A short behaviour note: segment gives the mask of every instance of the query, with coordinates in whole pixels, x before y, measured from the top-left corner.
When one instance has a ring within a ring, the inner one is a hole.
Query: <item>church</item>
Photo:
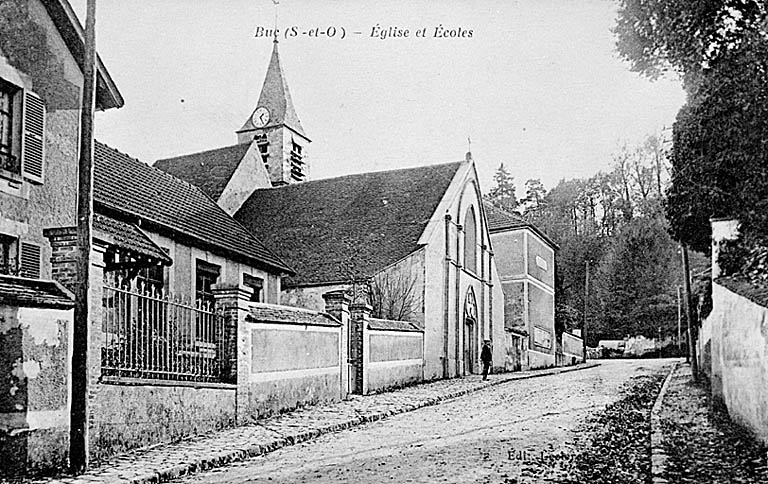
[[[237,143],[230,146],[157,161],[154,166],[201,189],[295,270],[295,274],[282,279],[281,304],[321,311],[325,292],[342,289],[372,305],[376,318],[412,321],[423,333],[423,363],[412,380],[428,381],[480,372],[479,354],[484,340],[492,341],[495,370],[512,369],[506,346],[505,303],[476,170],[471,154],[452,162],[419,167],[357,174],[318,180],[311,180],[310,138],[302,126],[290,94],[275,40],[264,84],[255,108],[236,133]]]

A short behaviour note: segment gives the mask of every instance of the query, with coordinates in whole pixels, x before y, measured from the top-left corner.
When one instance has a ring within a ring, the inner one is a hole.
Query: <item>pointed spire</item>
[[[247,120],[239,131],[249,131],[254,129],[285,125],[306,138],[307,137],[296,113],[280,61],[277,36],[274,37],[272,54],[265,79],[257,105],[253,112],[262,107],[268,110],[268,122],[262,126],[254,126],[253,121],[253,115]]]

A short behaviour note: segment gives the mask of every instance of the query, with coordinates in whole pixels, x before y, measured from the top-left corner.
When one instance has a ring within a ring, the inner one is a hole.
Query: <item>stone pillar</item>
[[[722,344],[723,338],[723,329],[722,313],[719,307],[713,307],[712,313],[703,323],[704,327],[709,326],[709,350],[705,349],[707,342],[702,340],[699,355],[701,359],[709,358],[711,393],[716,404],[721,404],[723,400],[723,384],[722,380],[723,364]],[[722,274],[718,261],[721,243],[738,238],[738,221],[733,219],[711,219],[712,239],[712,260],[711,258],[713,284],[712,291],[713,303],[722,298],[717,297],[722,291],[713,282]],[[706,368],[706,364],[702,360],[701,368]]]
[[[718,263],[719,251],[721,243],[730,240],[738,239],[738,232],[739,222],[734,219],[710,219],[712,234],[712,258],[711,262],[712,268],[712,278],[715,279],[720,276],[721,271]]]
[[[350,347],[351,339],[349,306],[352,298],[343,290],[337,290],[325,293],[322,297],[325,301],[325,312],[337,319],[341,324],[340,350],[339,353],[340,375],[340,397],[347,400],[352,390],[352,386],[350,380],[352,361]]]
[[[250,411],[249,380],[251,372],[252,356],[252,348],[250,334],[246,320],[250,300],[253,290],[246,286],[239,284],[226,285],[217,283],[212,289],[214,294],[216,311],[222,311],[224,319],[224,351],[223,372],[224,382],[236,384],[235,417],[237,425],[243,424],[250,418]]]
[[[369,334],[368,325],[373,307],[365,303],[357,303],[350,306],[351,317],[353,332],[352,339],[353,365],[355,372],[355,393],[364,395],[368,393],[368,375],[367,375],[369,359]]]

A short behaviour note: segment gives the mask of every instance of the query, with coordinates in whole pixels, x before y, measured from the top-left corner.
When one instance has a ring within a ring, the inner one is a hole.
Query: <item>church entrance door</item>
[[[464,375],[476,373],[476,364],[479,354],[479,350],[477,338],[478,326],[478,316],[476,300],[472,287],[469,287],[467,291],[464,308],[463,354],[464,368]]]
[[[466,317],[464,327],[464,372],[466,375],[475,373],[476,361],[475,363],[477,342],[476,331],[476,325],[474,320]]]

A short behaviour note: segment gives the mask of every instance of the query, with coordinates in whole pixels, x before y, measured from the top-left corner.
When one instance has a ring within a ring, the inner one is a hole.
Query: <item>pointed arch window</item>
[[[464,268],[470,272],[477,273],[477,223],[474,208],[470,207],[467,212],[464,225]]]

